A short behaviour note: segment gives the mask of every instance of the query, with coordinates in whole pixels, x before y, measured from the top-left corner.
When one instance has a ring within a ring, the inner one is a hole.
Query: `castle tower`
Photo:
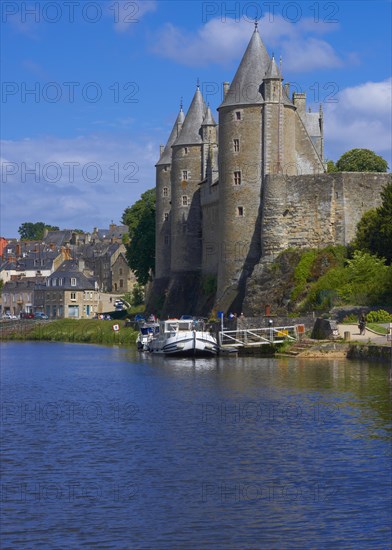
[[[217,148],[217,125],[213,117],[210,107],[208,106],[203,120],[201,128],[203,145],[203,177],[205,178],[207,174],[206,174],[208,159],[211,161],[213,156],[213,150]]]
[[[264,102],[261,86],[271,60],[257,30],[257,25],[230,87],[219,109],[219,177],[220,225],[219,229],[221,246],[218,274],[217,307],[226,310],[231,307],[236,307],[236,299],[239,297],[241,282],[253,268],[260,256],[260,207],[262,183],[262,145],[263,125],[262,110]]]
[[[161,155],[156,165],[156,245],[155,278],[158,279],[170,276],[170,267],[171,245],[170,241],[171,235],[170,227],[171,221],[170,213],[171,209],[171,176],[172,154],[172,145],[179,135],[184,121],[184,115],[181,103],[180,110],[165,147],[161,146]]]
[[[191,104],[184,121],[181,132],[172,147],[171,187],[172,191],[171,202],[171,271],[177,273],[201,270],[201,219],[200,196],[200,183],[204,177],[203,170],[203,150],[202,125],[206,111],[206,106],[198,85]]]
[[[287,94],[287,88],[282,85],[283,78],[273,56],[264,77],[263,85],[262,89],[265,102],[263,109],[263,177],[267,174],[296,174],[295,119],[295,108]]]

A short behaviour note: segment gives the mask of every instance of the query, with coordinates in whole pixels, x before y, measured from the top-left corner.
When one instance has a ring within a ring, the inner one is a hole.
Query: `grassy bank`
[[[20,323],[11,330],[3,334],[2,340],[37,341],[55,341],[81,343],[114,344],[134,345],[137,336],[137,332],[131,328],[125,327],[123,321],[80,320],[66,319],[34,324]],[[119,331],[115,332],[112,327],[117,324],[121,327]]]

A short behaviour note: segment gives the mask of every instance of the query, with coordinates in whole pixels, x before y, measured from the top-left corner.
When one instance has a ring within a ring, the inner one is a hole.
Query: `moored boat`
[[[143,323],[140,327],[138,336],[136,342],[138,350],[143,351],[149,351],[149,345],[153,338],[158,335],[159,329],[159,323],[155,323],[151,322],[152,323]]]
[[[204,323],[190,319],[169,319],[160,323],[159,333],[153,338],[149,344],[149,350],[153,353],[175,356],[212,356],[218,354],[219,348],[216,338],[209,332],[205,330]]]

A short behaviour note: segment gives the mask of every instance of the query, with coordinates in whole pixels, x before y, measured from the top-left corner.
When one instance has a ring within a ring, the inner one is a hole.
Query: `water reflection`
[[[390,531],[390,391],[386,366],[343,361],[221,357],[202,360],[163,358],[122,348],[57,344],[7,344],[2,347],[3,447],[3,546],[13,548],[179,548],[256,549],[305,548],[386,548]]]

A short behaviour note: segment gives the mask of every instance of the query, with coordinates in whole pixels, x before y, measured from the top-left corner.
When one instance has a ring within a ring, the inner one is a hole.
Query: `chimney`
[[[49,246],[51,251],[54,251],[55,249],[55,243],[51,242]]]
[[[293,95],[293,102],[301,118],[304,118],[306,111],[306,93],[300,93],[294,92]]]
[[[79,259],[78,262],[78,270],[83,273],[85,269],[85,261],[83,259]]]
[[[284,85],[284,89],[287,96],[288,97],[290,97],[290,83],[285,83]]]
[[[21,256],[21,245],[22,244],[18,243],[16,245],[16,256],[19,257]]]
[[[164,150],[165,146],[164,145],[160,145],[160,156],[161,156]]]
[[[225,98],[228,92],[230,87],[230,83],[226,81],[226,82],[223,83],[223,87],[224,97]]]

